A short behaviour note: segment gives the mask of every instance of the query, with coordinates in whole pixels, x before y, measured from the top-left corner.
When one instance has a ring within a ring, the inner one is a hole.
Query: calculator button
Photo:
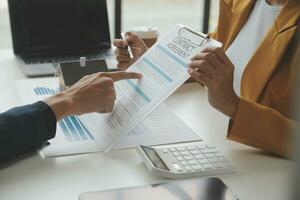
[[[201,144],[199,145],[196,146],[196,147],[201,150],[202,149],[206,149],[205,145]]]
[[[180,155],[184,156],[189,155],[191,154],[187,151],[182,151],[181,150]]]
[[[168,153],[169,151],[166,149],[162,149],[163,154],[164,153]]]
[[[202,159],[197,161],[201,164],[207,164],[209,162],[205,159]]]
[[[199,163],[195,160],[191,160],[187,162],[189,163],[187,164],[194,165],[195,165]]]
[[[179,161],[183,161],[184,160],[183,157],[179,156],[175,158]]]
[[[200,154],[202,153],[198,150],[194,150],[190,151],[191,154],[196,155],[196,154]]]
[[[194,170],[202,170],[202,167],[199,165],[193,165],[192,168]]]
[[[219,161],[215,158],[210,158],[207,160],[211,163],[217,163]]]
[[[186,150],[185,147],[176,147],[177,151],[185,151]]]
[[[191,167],[187,165],[188,166],[184,166],[184,169],[187,171],[192,171],[192,168]]]
[[[215,149],[216,147],[211,145],[207,145],[205,146],[209,149]]]
[[[186,163],[188,162],[184,161],[179,162],[182,164],[180,165],[186,166],[188,164]]]
[[[179,153],[177,152],[173,152],[173,155],[177,157],[178,155],[179,157]]]
[[[206,156],[204,157],[209,158],[215,158],[214,154],[210,153],[208,153],[204,155]]]
[[[182,171],[182,169],[178,164],[174,163],[172,164],[174,168],[174,169],[178,171]]]
[[[174,152],[176,152],[176,149],[174,148],[169,148],[169,151]]]
[[[211,164],[207,163],[200,165],[205,169],[212,169],[213,168]]]
[[[193,160],[194,159],[193,156],[189,155],[183,157],[185,158],[183,159],[188,160]]]
[[[216,148],[209,148],[208,150],[212,153],[220,153],[220,151]]]
[[[204,159],[205,157],[201,154],[197,155],[195,155],[193,156],[197,159]]]
[[[196,147],[194,146],[189,146],[187,147],[186,148],[186,149],[191,150],[196,150]]]
[[[201,153],[206,154],[206,153],[210,153],[210,150],[208,149],[201,149],[201,151],[200,149]]]
[[[216,168],[222,168],[224,166],[222,164],[218,163],[212,163],[212,165]]]
[[[204,149],[200,150],[201,152],[201,153],[205,154],[209,153],[213,153],[216,152],[212,149]]]
[[[224,157],[224,155],[219,152],[213,154],[217,157]]]

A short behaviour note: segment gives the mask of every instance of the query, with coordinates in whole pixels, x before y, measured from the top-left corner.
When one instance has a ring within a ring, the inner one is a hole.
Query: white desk
[[[0,170],[0,199],[15,200],[15,199],[30,200],[40,199],[47,200],[71,200],[78,199],[78,195],[82,192],[148,184],[162,180],[153,176],[147,172],[135,150],[127,150],[125,151],[106,153],[108,154],[100,153],[66,157],[43,159],[37,154],[20,161]],[[286,160],[269,155],[263,152],[225,139],[227,127],[227,118],[211,108],[208,104],[206,96],[206,91],[197,84],[186,84],[168,99],[167,103],[179,117],[183,120],[208,143],[214,144],[222,150],[232,161],[238,171],[236,174],[223,176],[219,176],[235,193],[239,198],[244,200],[263,199],[281,200],[286,199],[289,191],[289,171],[293,164],[291,161]],[[14,61],[14,57],[10,50],[0,50],[0,89],[1,93],[0,102],[0,113],[11,107],[20,105],[21,101],[18,96],[14,83],[14,79],[21,79],[25,78],[16,65]]]

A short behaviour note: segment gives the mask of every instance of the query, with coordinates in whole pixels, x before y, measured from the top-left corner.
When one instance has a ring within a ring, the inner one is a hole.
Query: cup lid
[[[157,27],[148,26],[144,26],[142,27],[135,27],[130,30],[131,31],[135,33],[140,37],[144,39],[148,39],[157,38],[158,36],[158,31]]]

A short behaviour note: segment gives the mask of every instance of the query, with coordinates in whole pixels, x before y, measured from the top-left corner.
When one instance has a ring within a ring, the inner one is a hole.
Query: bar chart
[[[94,138],[84,126],[77,117],[73,116],[69,116],[71,117],[67,117],[57,123],[59,125],[68,141],[79,141],[90,140],[94,140]],[[56,94],[58,91],[58,89],[54,89],[45,87],[36,87],[33,89],[36,96],[47,96]]]

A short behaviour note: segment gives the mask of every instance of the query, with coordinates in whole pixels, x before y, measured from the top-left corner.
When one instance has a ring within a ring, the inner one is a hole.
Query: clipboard
[[[203,44],[209,40],[209,36],[208,35],[184,25],[178,24],[182,28],[178,31],[178,35],[182,38],[198,46],[202,46]],[[195,82],[197,81],[192,78],[190,78],[184,83],[188,83]]]
[[[192,28],[189,27],[184,25],[178,24],[178,25],[182,27],[178,32],[178,35],[184,39],[189,41],[196,45],[201,46],[203,45],[203,43],[208,41],[209,37],[208,35],[192,29]],[[196,36],[198,37],[193,37]]]
[[[178,32],[178,36],[179,36],[187,41],[192,43],[198,46],[201,46],[209,42],[213,45],[217,47],[221,47],[224,45],[218,41],[214,40],[215,39],[210,38],[208,34],[205,34],[199,31],[182,24],[177,24],[180,28]]]

